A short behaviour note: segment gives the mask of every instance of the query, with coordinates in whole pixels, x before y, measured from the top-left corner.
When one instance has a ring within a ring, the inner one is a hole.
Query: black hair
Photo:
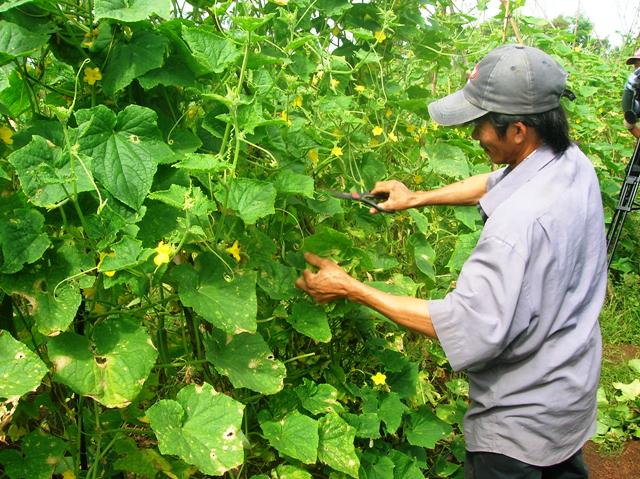
[[[489,120],[497,132],[500,138],[505,136],[508,126],[516,122],[521,122],[527,126],[532,128],[536,131],[542,142],[550,146],[554,153],[563,153],[571,144],[571,140],[569,136],[569,128],[567,118],[564,110],[562,106],[558,107],[549,111],[541,113],[518,115],[490,112],[483,117]]]

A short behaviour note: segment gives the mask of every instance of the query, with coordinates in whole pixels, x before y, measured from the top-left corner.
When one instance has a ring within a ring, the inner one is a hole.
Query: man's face
[[[488,119],[481,119],[475,126],[471,137],[478,142],[494,164],[513,164],[519,162],[520,158],[518,146],[513,140],[513,125],[509,126],[504,137],[500,138],[495,128]]]

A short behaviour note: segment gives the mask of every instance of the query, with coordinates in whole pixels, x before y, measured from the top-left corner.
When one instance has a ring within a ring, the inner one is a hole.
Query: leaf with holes
[[[28,392],[33,391],[39,386],[42,379],[47,372],[47,367],[34,353],[21,342],[16,340],[6,331],[0,330],[0,397],[4,398],[19,397]]]
[[[212,335],[211,340],[207,342],[207,358],[215,367],[218,372],[228,377],[235,388],[244,387],[263,394],[274,394],[283,389],[283,381],[286,374],[286,369],[283,363],[275,359],[273,354],[260,334],[251,334],[243,333],[230,337],[218,332]]]
[[[130,105],[116,115],[103,104],[93,108],[78,111],[75,115],[78,123],[80,151],[92,158],[92,170],[94,175],[109,193],[128,206],[138,210],[149,192],[158,164],[172,161],[174,154],[163,141],[156,124],[157,116],[153,110],[135,105]]]
[[[312,464],[316,462],[319,437],[318,434],[318,422],[315,420],[296,411],[294,411],[278,421],[265,421],[260,424],[264,435],[271,445],[282,454],[293,458],[307,464]]]
[[[345,410],[342,405],[338,400],[338,392],[336,388],[329,384],[318,384],[306,378],[303,378],[303,385],[296,387],[295,391],[304,408],[313,414],[324,414],[332,412],[341,413]]]
[[[244,405],[225,395],[217,392],[211,385],[205,382],[202,386],[188,385],[179,391],[175,400],[160,400],[145,412],[158,439],[158,445],[161,453],[177,455],[187,463],[195,465],[202,473],[219,476],[244,463],[242,424]]]
[[[157,352],[145,330],[130,319],[119,317],[115,319],[109,319],[96,325],[91,339],[71,332],[64,333],[50,340],[48,346],[50,359],[54,366],[54,380],[67,385],[78,394],[91,397],[108,407],[125,407],[138,395],[156,360]]]

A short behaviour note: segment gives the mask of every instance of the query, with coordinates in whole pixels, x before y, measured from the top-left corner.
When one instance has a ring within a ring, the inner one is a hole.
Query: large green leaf
[[[64,284],[56,290],[55,296],[52,291],[38,291],[35,295],[35,307],[32,314],[36,322],[37,328],[39,332],[45,335],[54,336],[66,330],[73,321],[80,305],[82,298],[78,288],[68,284]]]
[[[16,340],[6,331],[0,330],[0,398],[5,398],[18,397],[37,388],[47,371],[46,365],[29,349],[21,342]]]
[[[65,459],[66,444],[63,440],[57,437],[46,434],[38,427],[28,434],[22,439],[20,451],[4,447],[0,452],[0,462],[4,467],[3,471],[11,479],[51,479],[57,466],[62,465]]]
[[[318,422],[315,420],[296,411],[294,411],[278,421],[265,421],[260,424],[264,435],[271,445],[282,454],[293,458],[307,464],[312,464],[316,462],[317,456],[319,438],[318,433]]]
[[[222,190],[216,193],[216,197],[225,207],[236,211],[245,223],[249,225],[254,224],[260,218],[273,214],[275,211],[274,206],[276,195],[276,189],[271,183],[245,178],[238,178],[229,185],[228,191]]]
[[[319,440],[318,459],[323,463],[338,471],[345,473],[354,478],[358,478],[358,471],[360,463],[354,447],[355,429],[334,413],[322,417],[319,421]]]
[[[455,178],[465,178],[469,176],[470,172],[466,156],[461,148],[443,143],[436,143],[436,144],[425,146],[423,151],[427,155],[429,162],[428,164],[431,171],[439,175]]]
[[[401,425],[402,418],[407,408],[401,401],[399,395],[394,392],[390,392],[381,399],[378,408],[378,415],[385,424],[387,433],[394,434]]]
[[[428,407],[422,406],[417,411],[409,413],[408,418],[408,422],[405,428],[405,433],[409,444],[430,449],[434,448],[438,440],[442,439],[451,433],[452,429],[450,425],[439,419]]]
[[[255,333],[257,325],[256,321],[257,309],[256,286],[256,273],[252,271],[238,272],[229,280],[221,276],[212,276],[206,271],[198,271],[188,266],[176,268],[175,275],[178,280],[178,292],[181,300],[185,306],[191,307],[206,320],[229,334],[237,334],[243,332]]]
[[[244,463],[242,424],[244,405],[225,395],[218,392],[209,383],[204,383],[200,386],[190,384],[179,391],[175,400],[160,400],[145,412],[158,439],[158,445],[161,453],[177,455],[187,463],[195,465],[202,473],[219,476]]]
[[[116,115],[103,104],[90,109],[77,111],[76,116],[80,133],[79,138],[80,150],[92,158],[92,169],[95,176],[113,196],[132,208],[139,209],[149,191],[159,162],[170,161],[175,155],[163,141],[156,125],[157,115],[153,110],[135,105],[130,105]]]
[[[223,72],[226,67],[234,63],[241,56],[241,52],[236,48],[233,42],[212,32],[207,31],[201,28],[187,28],[183,30],[183,37],[191,49],[194,56],[198,62],[210,72],[217,73]]]
[[[16,7],[22,5],[36,1],[37,0],[7,0],[1,5],[0,6],[0,12],[4,12]]]
[[[27,208],[20,208],[10,211],[4,211],[0,208],[0,243],[3,260],[0,264],[0,273],[14,273],[21,270],[25,263],[32,263],[40,259],[50,244],[48,236],[44,231],[44,217],[38,210]]]
[[[157,352],[145,330],[130,319],[119,317],[115,319],[109,319],[96,325],[91,339],[72,333],[64,333],[50,340],[48,344],[49,357],[54,365],[54,379],[68,386],[78,394],[91,397],[108,407],[125,407],[138,395],[156,360]]]
[[[49,207],[58,203],[67,198],[72,198],[74,194],[93,189],[91,174],[91,158],[79,154],[72,160],[71,156],[55,145],[41,136],[34,136],[29,144],[11,154],[8,159],[15,169],[20,181],[22,189],[31,202],[37,206]]]
[[[275,187],[279,193],[300,195],[309,198],[313,198],[314,190],[314,180],[309,176],[293,172],[289,170],[285,170],[278,173],[275,180]]]
[[[352,246],[352,240],[345,234],[328,227],[324,227],[309,237],[305,238],[303,245],[303,251],[311,252],[323,257],[334,257],[346,253]]]
[[[341,413],[345,410],[342,405],[338,400],[338,390],[329,384],[316,384],[307,378],[303,378],[303,385],[296,387],[295,391],[304,408],[313,414]]]
[[[142,247],[142,242],[134,238],[124,235],[121,240],[111,246],[111,252],[104,257],[98,269],[99,272],[114,271],[128,268],[132,268],[145,262],[153,253],[152,249]]]
[[[127,86],[135,79],[153,70],[161,67],[164,63],[168,45],[167,37],[150,31],[142,31],[133,35],[129,44],[118,44],[114,47],[108,63],[103,73],[102,85],[106,94],[111,95]]]
[[[295,466],[280,464],[272,473],[272,478],[274,477],[278,479],[313,479],[313,476],[308,472]],[[264,478],[260,476],[254,476],[250,479],[268,479],[270,476],[264,476]]]
[[[0,64],[4,64],[8,61],[18,57],[25,56],[46,44],[49,39],[49,35],[31,31],[16,24],[2,20],[0,20]]]
[[[169,19],[171,12],[171,0],[95,0],[94,7],[94,20],[105,18],[117,20],[124,22],[136,22],[144,20],[154,14],[162,18]]]
[[[280,300],[290,299],[298,295],[300,291],[295,286],[295,281],[299,275],[296,269],[274,261],[266,261],[261,265],[262,269],[258,278],[257,283],[261,289],[265,291],[271,299]]]
[[[329,342],[332,336],[327,317],[323,309],[317,306],[304,302],[306,303],[297,303],[293,305],[291,314],[286,319],[298,332],[320,342]]]
[[[223,334],[214,334],[207,343],[207,358],[214,366],[219,373],[229,377],[230,382],[237,388],[244,387],[265,394],[274,394],[283,389],[283,381],[286,374],[286,369],[283,363],[275,358],[264,339],[258,334],[244,333],[229,337]]]
[[[480,231],[466,234],[461,234],[457,236],[455,246],[447,265],[451,272],[459,272],[475,247],[480,235]]]

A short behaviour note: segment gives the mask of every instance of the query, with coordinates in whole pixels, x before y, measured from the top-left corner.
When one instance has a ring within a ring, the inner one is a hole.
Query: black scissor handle
[[[332,192],[332,196],[342,199],[348,199],[352,200],[359,201],[375,209],[380,212],[392,213],[390,211],[386,210],[378,205],[379,201],[388,199],[388,193],[383,193],[373,194],[369,192]]]

